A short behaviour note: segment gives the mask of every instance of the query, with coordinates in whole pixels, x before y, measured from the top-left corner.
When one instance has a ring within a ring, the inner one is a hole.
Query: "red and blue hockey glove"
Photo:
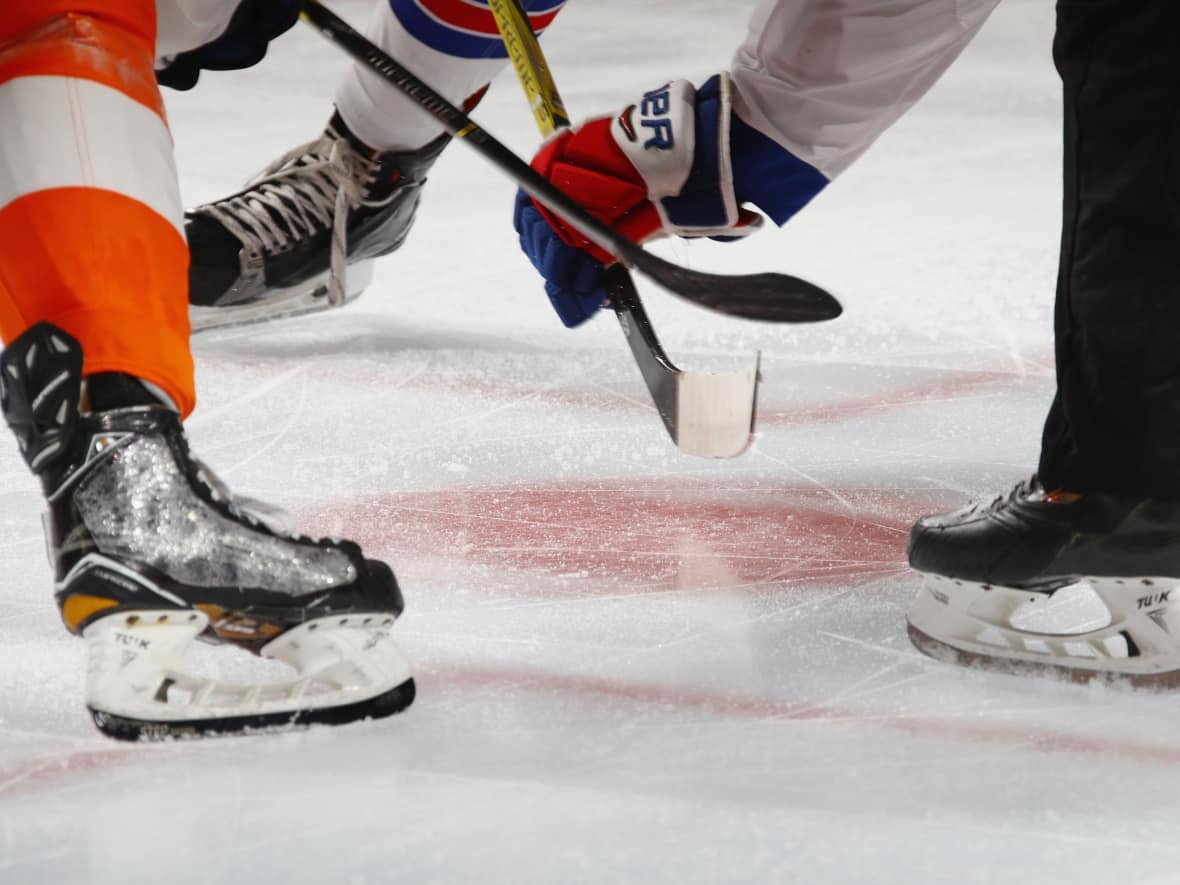
[[[664,235],[734,239],[756,231],[763,218],[741,207],[735,190],[731,158],[731,85],[728,75],[720,73],[696,91],[688,81],[678,80],[647,93],[616,116],[591,119],[576,129],[563,130],[544,144],[531,165],[562,191],[636,243]],[[613,259],[550,211],[518,191],[513,219],[522,249],[546,281],[546,292],[566,327],[578,326],[602,307],[607,298],[603,270]]]

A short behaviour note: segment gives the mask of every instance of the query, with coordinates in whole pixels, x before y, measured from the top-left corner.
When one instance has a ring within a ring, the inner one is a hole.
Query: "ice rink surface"
[[[82,708],[84,646],[59,625],[42,548],[39,493],[10,440],[0,446],[0,883],[580,883],[584,882],[1029,883],[1178,883],[1180,712],[1176,698],[963,671],[922,658],[906,641],[903,616],[917,584],[904,565],[904,537],[915,516],[1007,489],[1031,471],[1052,386],[1051,306],[1059,223],[1059,101],[1050,55],[1053,8],[1042,0],[1006,0],[956,66],[913,112],[794,222],[739,245],[665,243],[661,253],[705,269],[790,271],[830,286],[847,309],[833,324],[779,328],[720,318],[643,285],[647,305],[668,351],[685,368],[734,368],[760,348],[764,371],[758,441],[743,458],[716,463],[680,456],[666,439],[614,320],[607,314],[578,331],[562,330],[515,242],[509,219],[513,187],[462,144],[439,162],[409,244],[379,264],[373,288],[354,305],[331,314],[213,334],[195,342],[201,405],[188,424],[195,448],[237,490],[287,506],[310,533],[351,535],[394,565],[409,601],[399,640],[415,661],[420,696],[408,713],[383,722],[285,735],[160,746],[120,745],[97,736]],[[301,25],[254,71],[207,75],[194,93],[168,96],[186,202],[214,199],[323,126],[344,59]],[[545,43],[573,115],[609,111],[672,75],[700,79],[724,65],[743,33],[750,0],[574,0]],[[538,140],[510,71],[474,116],[522,154]],[[354,22],[364,21],[369,0],[332,4]],[[253,662],[217,660],[230,673]]]

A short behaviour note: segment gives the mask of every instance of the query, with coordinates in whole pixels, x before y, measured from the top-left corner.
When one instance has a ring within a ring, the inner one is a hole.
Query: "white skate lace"
[[[340,305],[345,299],[348,212],[357,207],[379,207],[392,199],[396,191],[380,201],[365,200],[366,193],[376,177],[378,164],[356,152],[349,143],[329,130],[314,140],[290,150],[255,176],[241,193],[217,202],[197,207],[192,212],[207,215],[221,224],[242,242],[248,253],[274,255],[327,228],[332,230],[328,295],[331,304]]]
[[[292,516],[284,509],[252,497],[234,493],[228,487],[224,480],[202,461],[188,453],[197,469],[197,479],[205,485],[214,501],[225,505],[230,512],[253,527],[262,526],[277,536],[293,540],[314,540],[296,533]]]

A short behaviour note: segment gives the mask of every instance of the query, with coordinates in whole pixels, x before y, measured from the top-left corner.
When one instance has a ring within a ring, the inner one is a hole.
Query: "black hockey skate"
[[[42,481],[48,504],[46,531],[55,577],[56,600],[67,628],[89,641],[87,703],[99,730],[121,739],[180,737],[387,716],[409,706],[415,693],[409,667],[388,633],[404,604],[391,569],[379,561],[365,559],[356,544],[295,536],[278,531],[246,512],[190,453],[179,418],[129,375],[98,375],[88,379],[89,411],[80,411],[82,353],[76,341],[58,328],[44,323],[30,329],[0,355],[0,404],[28,463]],[[188,644],[198,636],[282,661],[298,671],[290,681],[255,684],[221,682],[184,672],[181,659]]]
[[[1082,682],[1099,678],[1163,687],[1180,685],[1180,615],[1169,596],[1180,581],[1180,502],[1122,498],[1108,495],[1046,491],[1035,478],[987,505],[973,505],[948,514],[922,517],[910,531],[909,564],[924,576],[923,587],[908,613],[909,637],[920,651],[940,659],[1007,670],[1046,669]],[[1087,586],[1106,610],[1097,620],[1089,613],[1080,624],[1063,622],[1070,614],[1063,590]]]
[[[305,313],[343,304],[358,297],[371,281],[372,259],[400,248],[410,231],[427,174],[450,138],[442,135],[418,151],[401,153],[373,151],[352,135],[336,112],[321,137],[290,151],[261,172],[245,189],[222,200],[195,208],[186,214],[186,235],[190,249],[190,313],[194,331]]]

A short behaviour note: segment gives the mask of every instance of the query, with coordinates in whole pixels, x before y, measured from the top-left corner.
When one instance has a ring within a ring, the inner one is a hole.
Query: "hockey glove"
[[[735,192],[730,154],[731,86],[727,73],[714,76],[696,91],[688,81],[678,80],[645,94],[638,104],[629,105],[618,116],[591,119],[578,128],[564,130],[545,143],[532,162],[533,167],[578,203],[637,243],[668,234],[687,237],[740,238],[759,228],[762,217],[741,207]],[[603,269],[615,260],[522,191],[517,194],[514,223],[522,249],[546,281],[546,292],[566,327],[578,326],[602,307],[607,298]]]

